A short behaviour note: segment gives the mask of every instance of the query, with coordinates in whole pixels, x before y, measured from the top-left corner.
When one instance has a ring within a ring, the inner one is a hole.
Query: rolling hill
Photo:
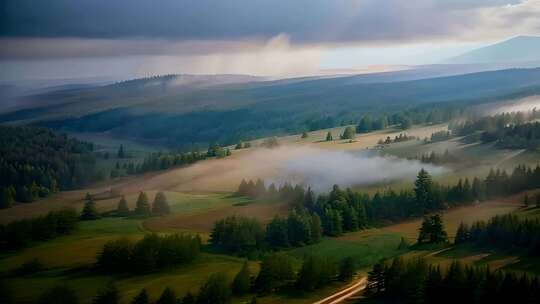
[[[31,123],[76,132],[103,132],[115,137],[154,142],[184,148],[216,141],[227,145],[241,139],[290,133],[308,129],[318,129],[356,120],[365,113],[377,112],[392,113],[406,109],[424,108],[437,103],[454,104],[459,103],[468,104],[534,95],[540,93],[540,69],[510,69],[504,70],[431,78],[422,73],[411,71],[327,78],[310,77],[269,81],[241,76],[227,81],[212,79],[203,86],[200,81],[186,81],[174,75],[132,80],[109,85],[86,88],[65,89],[27,97],[21,102],[25,106],[17,110],[0,114],[0,123]]]

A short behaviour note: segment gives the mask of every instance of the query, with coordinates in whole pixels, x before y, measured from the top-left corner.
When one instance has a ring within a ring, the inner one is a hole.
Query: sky
[[[432,64],[473,49],[520,35],[540,35],[540,0],[313,0],[47,0],[0,0],[0,80],[47,78],[107,77],[130,78],[160,74],[182,73],[197,74],[245,74],[282,77],[320,74],[321,70],[358,69],[391,65],[409,65]]]

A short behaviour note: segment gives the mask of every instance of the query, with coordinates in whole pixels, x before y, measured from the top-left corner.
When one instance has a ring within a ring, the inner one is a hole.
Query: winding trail
[[[357,293],[365,289],[367,284],[367,277],[361,277],[357,282],[350,286],[327,297],[323,299],[313,303],[314,304],[335,304],[340,303],[345,300],[351,297]]]

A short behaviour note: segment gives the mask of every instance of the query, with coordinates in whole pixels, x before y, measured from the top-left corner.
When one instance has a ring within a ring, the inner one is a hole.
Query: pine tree
[[[326,141],[333,141],[333,137],[331,132],[328,132],[326,136]]]
[[[146,290],[146,289],[143,288],[133,299],[131,303],[132,304],[149,304],[150,302],[148,294]]]
[[[130,210],[129,209],[124,195],[122,195],[121,198],[118,203],[117,210],[116,210],[118,215],[121,216],[125,216],[129,215]]]
[[[310,224],[311,236],[311,242],[315,243],[320,241],[322,237],[322,226],[320,217],[315,213],[314,213],[311,218]]]
[[[227,303],[230,298],[231,294],[230,287],[227,281],[227,277],[223,274],[213,274],[201,288],[198,295],[197,300],[197,304],[223,304]]]
[[[10,187],[4,187],[0,189],[0,209],[4,209],[12,207],[15,201],[16,193],[16,189],[12,186],[8,186]]]
[[[145,192],[140,192],[138,198],[136,202],[136,207],[134,213],[139,216],[150,216],[151,214],[148,198]]]
[[[157,192],[152,207],[152,212],[153,214],[162,216],[170,213],[170,209],[166,197],[164,193],[160,191],[161,192]]]
[[[196,300],[194,295],[190,292],[188,290],[188,292],[182,299],[181,303],[178,304],[195,304]]]
[[[232,284],[232,290],[235,295],[243,295],[249,292],[251,283],[251,279],[247,261],[245,262],[240,270],[235,277]]]
[[[157,304],[176,304],[177,302],[176,294],[175,293],[173,289],[167,286],[156,303]]]
[[[117,158],[125,158],[126,156],[123,145],[121,144],[118,150],[117,154]]]
[[[338,276],[340,280],[345,281],[350,281],[354,275],[355,273],[355,263],[353,258],[351,257],[347,257],[342,260],[339,270],[339,274]]]
[[[456,233],[454,244],[460,244],[464,243],[468,241],[470,237],[470,234],[468,226],[462,222],[461,222]]]
[[[97,211],[96,206],[93,200],[91,199],[85,203],[81,215],[81,219],[84,220],[95,220],[100,218],[99,214]]]
[[[447,234],[444,229],[441,216],[436,214],[429,216],[425,216],[421,226],[418,238],[418,244],[427,243],[442,243],[447,241]]]
[[[351,140],[355,138],[355,131],[352,127],[348,126],[350,127],[346,127],[341,137],[341,139],[347,139]]]
[[[119,293],[117,288],[116,287],[113,283],[109,283],[104,289],[100,290],[94,299],[93,298],[92,304],[115,304],[119,303],[120,299]]]

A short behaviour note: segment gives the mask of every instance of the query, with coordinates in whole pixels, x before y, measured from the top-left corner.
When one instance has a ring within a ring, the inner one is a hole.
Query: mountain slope
[[[474,50],[450,59],[446,62],[451,63],[468,64],[491,63],[507,63],[530,62],[540,62],[540,37],[530,36],[518,36],[502,42]]]

